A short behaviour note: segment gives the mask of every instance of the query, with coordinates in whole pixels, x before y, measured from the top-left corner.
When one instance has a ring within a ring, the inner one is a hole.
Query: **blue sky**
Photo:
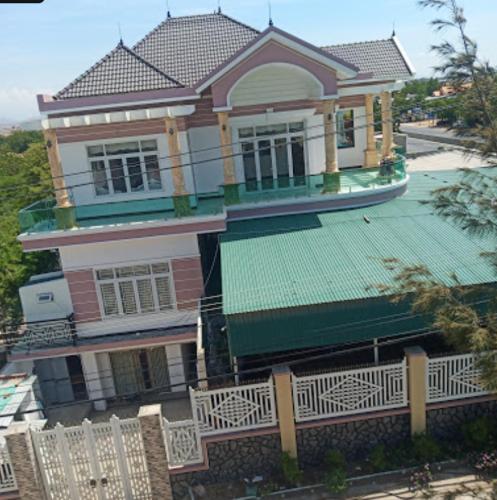
[[[55,93],[113,48],[118,41],[118,26],[120,22],[125,44],[132,45],[163,19],[166,12],[166,0],[45,0],[44,4],[0,5],[0,122],[8,120],[20,120],[37,116],[36,93]],[[272,16],[276,26],[317,45],[390,37],[393,24],[420,76],[430,76],[437,60],[428,47],[441,39],[427,24],[436,15],[433,11],[419,8],[414,0],[272,0]],[[468,32],[479,41],[481,57],[497,65],[496,45],[497,5],[496,0],[459,0],[465,8],[469,21]],[[268,13],[267,0],[220,0],[223,12],[259,29],[267,27]],[[168,0],[173,16],[196,14],[210,12],[217,8],[217,0]]]

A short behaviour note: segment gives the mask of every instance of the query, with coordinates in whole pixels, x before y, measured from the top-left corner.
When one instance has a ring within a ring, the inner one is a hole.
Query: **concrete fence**
[[[374,440],[405,439],[408,435],[427,431],[427,420],[445,418],[439,412],[447,405],[476,406],[483,401],[494,402],[480,383],[477,359],[471,354],[429,358],[421,348],[409,348],[401,362],[296,376],[288,367],[277,367],[267,382],[210,390],[190,390],[193,419],[170,422],[161,416],[160,405],[142,407],[138,418],[123,420],[112,417],[109,423],[93,424],[87,420],[80,426],[69,428],[58,426],[53,430],[34,431],[22,423],[14,425],[7,434],[0,467],[0,493],[17,490],[21,499],[65,500],[75,498],[160,499],[184,498],[193,479],[211,482],[240,479],[261,468],[266,472],[279,463],[280,452],[286,452],[307,464],[320,463],[321,455],[313,449],[342,443],[344,447],[368,448]]]

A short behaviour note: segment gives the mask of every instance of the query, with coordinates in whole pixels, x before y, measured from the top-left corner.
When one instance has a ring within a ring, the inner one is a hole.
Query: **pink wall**
[[[84,322],[97,321],[101,319],[100,311],[93,271],[93,270],[68,271],[64,273],[66,279],[67,279],[74,311],[76,322]]]
[[[200,257],[191,257],[193,258],[174,259],[172,262],[173,277],[175,289],[177,306],[180,310],[196,308],[198,301],[201,297],[203,292],[203,278]]]
[[[243,77],[246,73],[255,68],[262,65],[274,63],[285,63],[293,65],[306,70],[313,75],[320,81],[323,86],[325,95],[337,95],[337,83],[336,72],[281,45],[273,41],[270,41],[212,85],[212,89],[213,103],[215,107],[221,107],[230,105],[227,101],[228,94],[235,83]]]

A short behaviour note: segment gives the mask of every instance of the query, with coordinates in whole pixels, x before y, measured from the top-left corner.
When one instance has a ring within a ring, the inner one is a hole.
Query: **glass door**
[[[239,137],[243,139],[241,146],[243,166],[247,191],[263,190],[305,185],[306,168],[305,164],[304,133],[304,122],[294,122],[287,124],[280,124],[268,126],[246,127],[239,130]]]

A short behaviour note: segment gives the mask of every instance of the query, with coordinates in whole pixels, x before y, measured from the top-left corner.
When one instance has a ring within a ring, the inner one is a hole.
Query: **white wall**
[[[338,149],[338,164],[339,168],[343,168],[357,166],[362,166],[364,161],[364,151],[367,145],[366,128],[365,107],[357,107],[352,109],[354,110],[355,144],[354,148],[344,148]],[[325,166],[324,131],[322,115],[316,115],[308,119],[307,143],[308,157],[310,174],[318,174],[324,171]],[[339,108],[344,111],[352,108],[350,108]]]
[[[229,105],[233,106],[252,105],[264,103],[278,102],[319,98],[322,94],[322,86],[310,74],[289,65],[271,64],[273,65],[264,66],[251,72],[236,84],[230,93],[229,100]]]
[[[190,145],[192,153],[192,158],[195,165],[194,170],[195,181],[198,192],[213,192],[218,191],[220,185],[224,183],[223,163],[223,159],[215,159],[220,157],[220,137],[218,125],[214,126],[190,128],[189,133]],[[207,148],[213,148],[207,151],[199,151]]]
[[[110,266],[136,262],[143,262],[163,259],[199,256],[199,251],[197,237],[193,234],[163,236],[87,244],[66,246],[59,249],[62,269],[68,271],[109,265]]]
[[[75,205],[81,205],[163,197],[172,195],[174,191],[170,167],[171,165],[168,156],[167,138],[165,134],[154,135],[136,136],[93,141],[60,144],[59,149],[63,171],[65,175],[71,174],[66,179],[66,186],[72,189]],[[129,193],[99,196],[95,195],[86,146],[119,142],[125,142],[152,139],[157,140],[158,148],[159,164],[161,171],[163,190],[135,193]],[[182,160],[184,164],[190,163],[190,159],[187,136],[186,132],[180,132],[179,137],[183,155]],[[193,180],[190,168],[183,168],[187,192],[192,192]]]
[[[65,278],[60,278],[54,280],[38,283],[29,284],[19,289],[19,293],[22,305],[24,316],[27,322],[39,321],[64,318],[73,313],[73,308],[67,282]],[[37,294],[48,292],[53,293],[53,302],[39,303]]]

